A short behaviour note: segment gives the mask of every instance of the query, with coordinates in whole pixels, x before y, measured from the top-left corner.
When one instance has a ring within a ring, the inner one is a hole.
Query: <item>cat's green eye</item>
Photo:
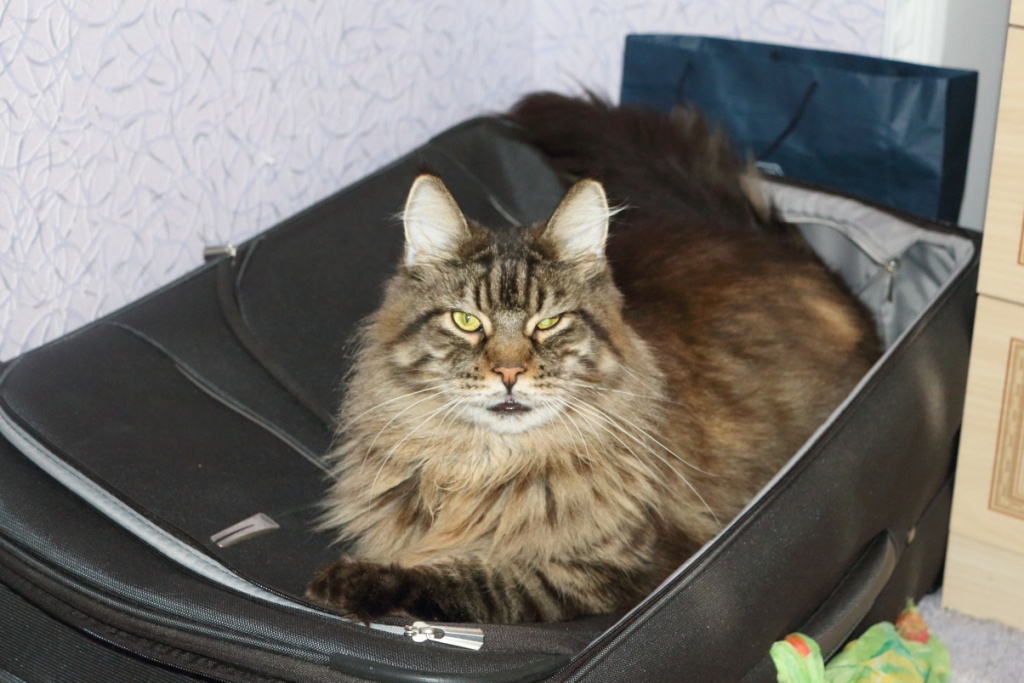
[[[561,316],[554,316],[552,317],[546,318],[539,321],[536,325],[536,329],[540,331],[544,331],[552,328],[558,324],[561,320]]]
[[[480,330],[482,326],[482,322],[477,316],[461,311],[452,311],[452,317],[453,321],[459,329],[468,332],[475,332]]]

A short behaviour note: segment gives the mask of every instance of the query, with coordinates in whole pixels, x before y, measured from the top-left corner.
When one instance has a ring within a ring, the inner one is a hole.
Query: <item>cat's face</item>
[[[438,178],[422,175],[413,186],[405,211],[406,253],[403,268],[392,284],[376,322],[394,331],[390,336],[391,372],[403,387],[435,398],[438,421],[473,424],[496,432],[519,433],[561,420],[570,429],[565,414],[600,410],[593,403],[593,393],[615,387],[625,372],[621,360],[623,342],[620,298],[611,281],[603,255],[609,212],[601,186],[589,180],[574,187],[546,226],[491,232],[467,222]]]

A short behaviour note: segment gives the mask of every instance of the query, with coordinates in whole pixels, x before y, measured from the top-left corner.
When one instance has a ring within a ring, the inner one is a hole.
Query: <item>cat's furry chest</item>
[[[525,435],[485,435],[480,439],[458,438],[434,445],[432,453],[419,452],[418,462],[412,467],[393,465],[410,476],[395,484],[390,471],[373,473],[369,467],[350,469],[347,500],[341,505],[359,551],[389,561],[415,563],[454,553],[485,553],[494,557],[544,558],[555,548],[562,553],[584,552],[605,536],[621,534],[624,526],[642,526],[648,522],[650,501],[657,500],[664,489],[657,472],[615,441],[586,449],[566,429],[552,428]],[[391,488],[367,500],[365,492],[380,487],[383,479]]]

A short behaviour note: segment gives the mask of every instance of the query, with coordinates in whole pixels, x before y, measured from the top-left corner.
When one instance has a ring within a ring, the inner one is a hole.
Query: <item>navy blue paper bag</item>
[[[665,112],[680,103],[692,103],[728,132],[733,141],[765,170],[815,182],[930,218],[957,222],[963,194],[977,86],[977,72],[912,64],[851,54],[696,36],[627,35],[621,93],[621,104],[642,104]]]

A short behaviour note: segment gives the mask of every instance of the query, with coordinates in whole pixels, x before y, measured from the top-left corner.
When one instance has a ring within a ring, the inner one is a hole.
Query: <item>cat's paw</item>
[[[387,615],[409,616],[399,603],[402,596],[408,590],[404,586],[407,580],[401,568],[393,565],[383,565],[361,561],[350,557],[343,557],[321,568],[306,588],[306,596],[313,600],[330,606],[345,615],[366,622]]]

